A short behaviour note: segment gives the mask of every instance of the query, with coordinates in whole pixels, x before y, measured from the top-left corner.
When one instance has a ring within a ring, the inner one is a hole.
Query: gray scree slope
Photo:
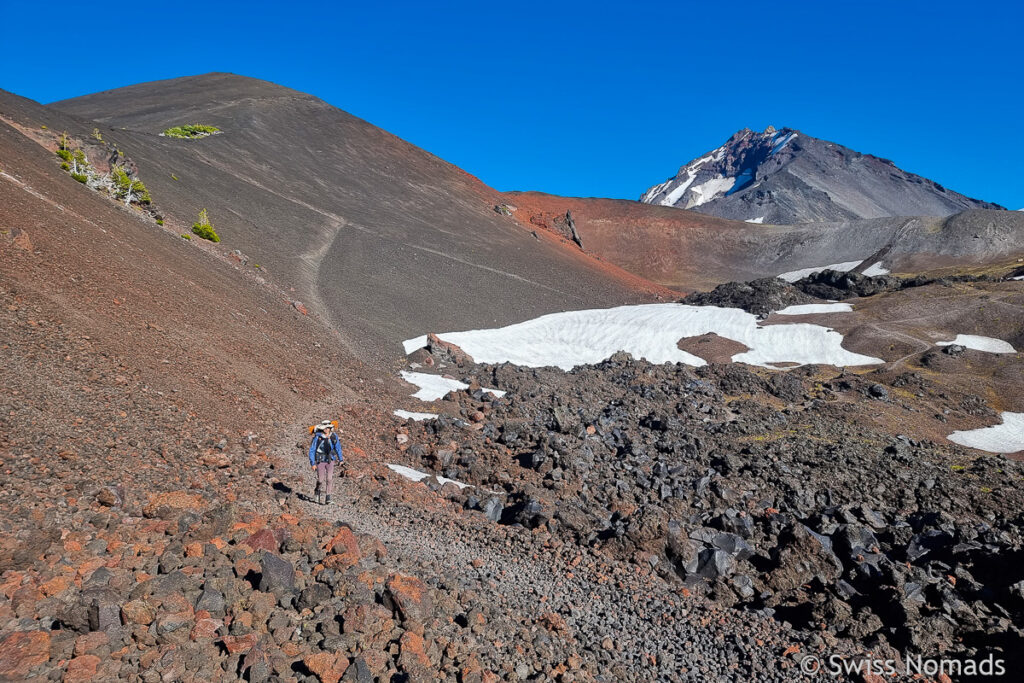
[[[460,169],[374,126],[309,95],[263,81],[229,74],[209,74],[132,86],[54,103],[49,108],[104,124],[104,133],[133,158],[159,206],[181,226],[190,226],[199,210],[207,207],[225,246],[238,248],[273,275],[295,284],[294,298],[329,316],[351,345],[370,356],[389,359],[401,352],[400,340],[427,332],[504,325],[558,310],[638,302],[648,297],[588,257],[535,237],[513,221],[492,211],[501,195]],[[171,139],[158,135],[166,127],[189,123],[217,125],[224,133],[197,140]]]

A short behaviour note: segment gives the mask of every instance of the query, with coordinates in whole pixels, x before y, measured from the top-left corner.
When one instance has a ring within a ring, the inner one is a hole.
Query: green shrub
[[[92,135],[93,138],[99,141],[103,141],[102,135],[99,130],[98,128],[94,128]]]
[[[130,195],[132,200],[145,204],[151,203],[151,198],[145,185],[139,180],[135,180],[131,178],[122,166],[114,166],[111,170],[111,178],[113,183],[115,196],[119,199],[127,199]]]
[[[203,208],[199,214],[199,220],[192,227],[192,233],[203,239],[213,242],[220,242],[220,238],[215,231],[212,224],[209,219],[207,209]]]
[[[187,240],[191,240],[192,239],[192,235],[185,233],[184,233],[180,235],[183,239]]]
[[[157,225],[163,226],[164,224],[164,220],[159,218],[156,220]]]
[[[184,139],[204,137],[216,133],[220,132],[220,129],[214,126],[202,124],[188,124],[165,129],[162,134],[167,137]]]
[[[86,184],[88,180],[88,175],[83,173],[71,173],[71,177],[80,183]]]
[[[60,166],[62,170],[69,171],[71,167],[70,168],[70,164],[66,162],[62,162]]]
[[[67,149],[61,148],[55,151],[57,156],[66,162],[70,162],[72,159],[72,152]]]

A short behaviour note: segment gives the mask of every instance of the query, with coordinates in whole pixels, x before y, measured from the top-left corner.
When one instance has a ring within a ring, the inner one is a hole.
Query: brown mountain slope
[[[397,402],[396,381],[354,360],[322,318],[300,315],[282,294],[251,271],[162,229],[136,208],[127,209],[73,180],[42,142],[53,132],[0,123],[0,467],[0,680],[137,680],[154,675],[178,681],[292,680],[309,666],[339,678],[347,668],[364,680],[401,673],[413,680],[455,680],[457,671],[492,671],[523,655],[540,663],[546,652],[520,636],[541,621],[500,598],[528,594],[519,583],[484,585],[471,561],[486,556],[491,567],[517,566],[516,578],[560,561],[565,576],[568,558],[525,549],[529,531],[505,548],[497,527],[481,516],[474,526],[456,526],[445,502],[382,467],[397,457],[390,408]],[[305,426],[328,415],[342,421],[347,476],[336,483],[346,505],[310,506],[311,470],[295,441],[309,442]],[[382,624],[384,638],[367,628],[344,643],[321,638],[342,613]],[[575,662],[598,666],[568,632],[547,640]],[[461,617],[472,610],[487,627],[487,644],[465,636]],[[454,564],[476,589],[460,593],[445,587]],[[635,595],[650,595],[649,577],[633,582]],[[436,554],[428,553],[416,536],[429,535]],[[587,579],[573,593],[583,604]],[[307,621],[315,602],[316,622]]]
[[[684,210],[624,200],[561,197],[537,192],[507,193],[508,201],[519,208],[513,215],[525,225],[565,234],[565,213],[570,210],[586,251],[650,280],[680,290],[707,289],[724,282],[773,276],[786,272],[844,262],[865,261],[865,267],[879,261],[892,272],[914,272],[950,267],[963,267],[1012,262],[1024,252],[1024,214],[1017,212],[974,210],[943,218],[886,218],[830,223],[812,223],[790,226],[763,225],[728,220]]]
[[[373,126],[308,95],[261,81],[223,73],[140,85],[56,103],[48,109],[102,122],[105,134],[138,163],[143,178],[173,224],[187,229],[200,208],[208,208],[226,249],[239,249],[296,290],[295,297],[328,316],[354,347],[385,359],[399,352],[398,341],[435,329],[461,329],[513,322],[556,310],[622,303],[648,298],[637,279],[548,239],[538,239],[492,209],[501,196],[461,170]],[[158,136],[168,126],[196,122],[217,125],[224,133],[200,140],[179,140]]]

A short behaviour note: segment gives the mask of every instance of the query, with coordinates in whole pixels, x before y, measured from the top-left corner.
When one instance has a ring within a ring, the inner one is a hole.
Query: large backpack
[[[338,438],[336,434],[332,434],[329,439],[321,435],[316,436],[317,440],[314,452],[314,458],[317,463],[326,463],[331,461],[334,450],[334,445],[338,443]]]

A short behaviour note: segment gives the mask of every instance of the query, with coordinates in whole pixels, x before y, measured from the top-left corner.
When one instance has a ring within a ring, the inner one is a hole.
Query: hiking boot
[[[326,504],[329,505],[331,504],[331,495],[327,495],[326,498]]]

